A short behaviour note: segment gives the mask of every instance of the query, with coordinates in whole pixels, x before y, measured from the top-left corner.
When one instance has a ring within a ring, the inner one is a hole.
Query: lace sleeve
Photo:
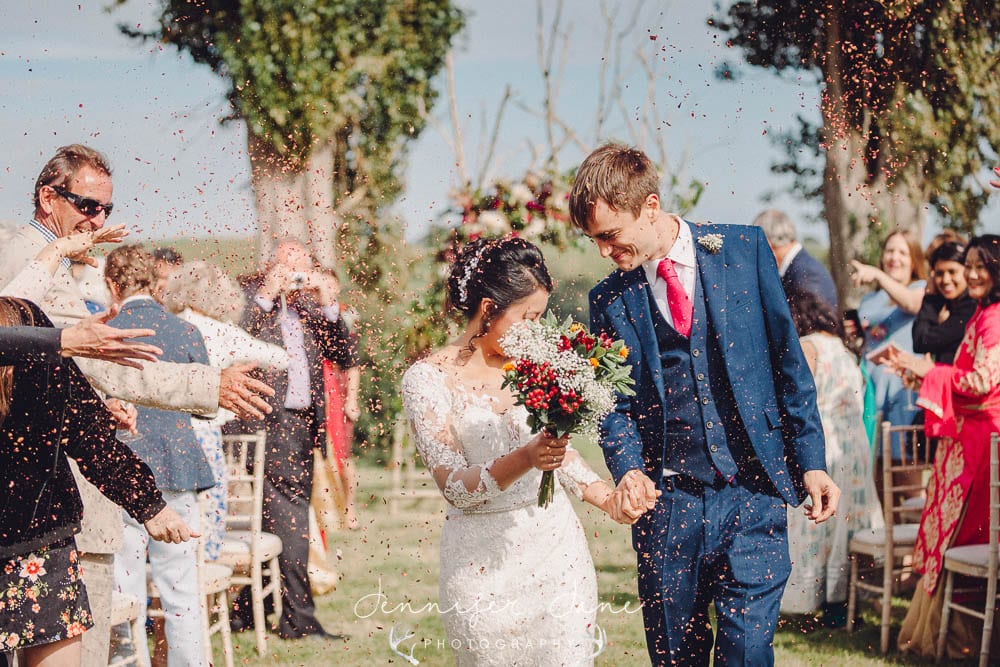
[[[562,466],[557,471],[557,476],[564,489],[582,501],[584,487],[601,480],[600,476],[592,470],[579,453],[570,446],[567,450],[567,455]]]
[[[456,508],[464,509],[480,505],[501,493],[499,486],[489,472],[490,461],[480,465],[470,466],[456,438],[450,415],[452,400],[442,372],[427,362],[420,362],[411,367],[404,375],[402,382],[402,396],[404,412],[414,436],[417,449],[424,463],[430,471],[446,500]]]

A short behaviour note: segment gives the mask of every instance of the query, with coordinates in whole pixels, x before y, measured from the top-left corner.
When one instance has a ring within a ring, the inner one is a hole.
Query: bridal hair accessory
[[[698,244],[702,246],[707,251],[712,254],[717,254],[721,249],[723,245],[723,236],[720,234],[715,233],[711,234],[705,234],[698,239]]]
[[[484,243],[475,253],[466,266],[461,277],[458,282],[458,287],[459,305],[467,305],[468,295],[468,284],[473,274],[486,251],[490,247],[491,243]]]

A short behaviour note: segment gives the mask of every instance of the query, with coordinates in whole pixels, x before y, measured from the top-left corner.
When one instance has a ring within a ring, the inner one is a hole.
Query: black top
[[[11,404],[7,415],[0,425],[0,559],[23,554],[66,538],[78,532],[83,512],[83,505],[67,457],[75,458],[82,474],[105,495],[141,523],[150,519],[166,507],[151,470],[127,447],[116,439],[113,417],[74,362],[59,358],[53,363],[38,361],[14,366]],[[28,304],[35,321],[50,328],[52,322],[33,304]]]
[[[937,294],[928,294],[924,296],[921,308],[915,319],[912,332],[913,349],[917,354],[930,353],[938,363],[952,364],[957,350],[964,335],[966,326],[977,308],[977,302],[966,294],[954,300],[950,301]],[[950,316],[943,322],[938,322],[939,313],[946,305]]]
[[[0,365],[16,365],[43,360],[54,362],[58,360],[61,347],[61,330],[48,327],[17,326],[13,327],[0,327]]]

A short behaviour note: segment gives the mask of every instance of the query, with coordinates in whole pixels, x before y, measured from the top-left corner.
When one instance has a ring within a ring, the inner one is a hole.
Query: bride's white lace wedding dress
[[[414,363],[402,380],[402,401],[424,463],[444,481],[442,491],[449,504],[440,544],[440,607],[448,639],[459,665],[545,666],[593,664],[597,595],[595,571],[581,524],[564,490],[580,495],[580,486],[600,479],[579,457],[557,470],[558,484],[553,502],[546,508],[536,507],[541,472],[533,469],[502,491],[487,470],[493,461],[525,444],[532,436],[524,407],[516,406],[497,414],[495,397],[468,391],[458,380],[430,361]]]

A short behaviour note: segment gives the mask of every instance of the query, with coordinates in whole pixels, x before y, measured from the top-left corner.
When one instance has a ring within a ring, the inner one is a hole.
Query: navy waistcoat
[[[749,450],[748,439],[737,409],[718,343],[706,315],[700,277],[696,281],[691,338],[685,338],[666,322],[649,291],[650,305],[659,352],[665,390],[664,417],[664,467],[710,484],[720,477],[731,479],[738,473],[738,462]]]

